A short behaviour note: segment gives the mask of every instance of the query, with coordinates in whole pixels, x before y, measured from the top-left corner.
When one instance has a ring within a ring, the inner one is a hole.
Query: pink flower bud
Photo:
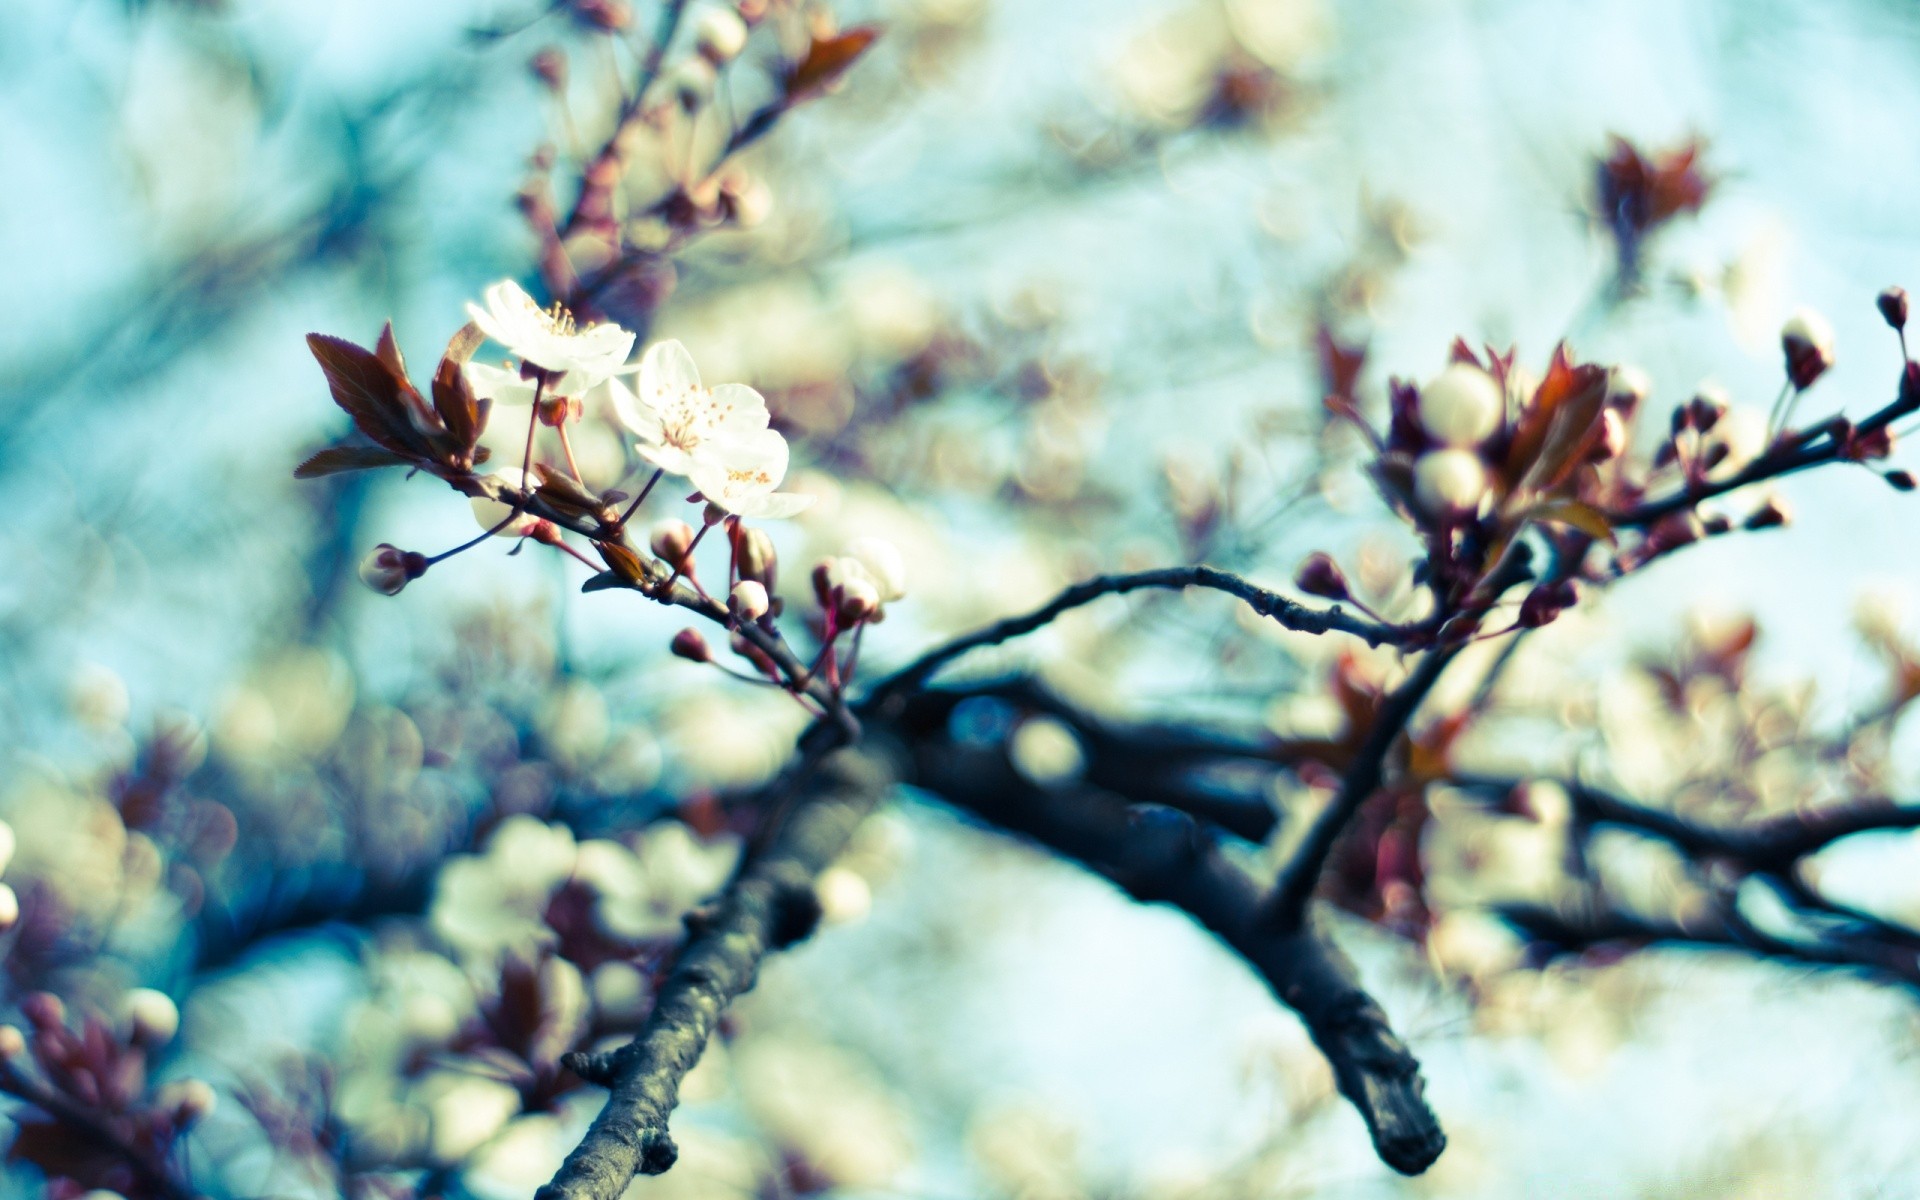
[[[1589,455],[1589,461],[1600,463],[1608,462],[1620,456],[1625,450],[1627,443],[1627,432],[1625,419],[1619,409],[1609,407],[1603,409],[1599,421],[1599,431]]]
[[[1750,514],[1743,523],[1746,530],[1755,531],[1787,525],[1791,519],[1791,512],[1783,498],[1776,494],[1767,496],[1759,508]]]
[[[880,592],[870,580],[858,577],[845,580],[836,590],[838,598],[837,611],[838,619],[843,626],[851,626],[871,618],[879,609],[881,603]]]
[[[1453,363],[1420,390],[1417,408],[1419,422],[1423,430],[1438,443],[1451,446],[1473,446],[1484,440],[1497,430],[1504,416],[1505,402],[1499,384],[1485,370],[1468,363]]]
[[[686,522],[678,519],[666,519],[657,523],[650,532],[649,544],[654,554],[670,564],[677,566],[684,561],[692,545],[694,532]]]
[[[1296,576],[1296,586],[1307,594],[1338,601],[1350,599],[1350,590],[1346,577],[1332,557],[1322,552],[1314,552],[1303,564]]]
[[[358,566],[359,579],[374,591],[390,596],[398,594],[408,583],[424,574],[429,565],[425,557],[416,552],[404,551],[390,544],[382,543],[367,555]]]
[[[1903,330],[1909,316],[1909,297],[1906,289],[1896,286],[1886,288],[1880,293],[1877,300],[1879,310],[1890,327],[1897,331]]]
[[[1414,472],[1414,490],[1416,503],[1429,515],[1441,519],[1455,519],[1472,513],[1477,510],[1486,492],[1487,481],[1484,465],[1476,453],[1470,450],[1454,448],[1430,452],[1421,456],[1416,462]]]
[[[1692,427],[1702,434],[1711,432],[1728,411],[1731,405],[1724,392],[1716,387],[1709,386],[1701,388],[1687,405]]]
[[[691,628],[684,628],[675,635],[671,643],[671,651],[674,655],[694,662],[703,663],[712,661],[712,652],[704,636],[698,630]]]
[[[743,580],[734,586],[730,595],[730,609],[739,620],[746,621],[757,620],[768,612],[770,605],[769,597],[764,586],[752,580]]]
[[[777,556],[771,539],[763,530],[742,525],[736,526],[735,542],[738,571],[741,578],[759,583],[770,592],[775,586],[777,571]]]
[[[1834,334],[1826,319],[1813,310],[1804,308],[1797,311],[1782,328],[1781,338],[1788,376],[1795,388],[1803,390],[1809,387],[1834,364]]]

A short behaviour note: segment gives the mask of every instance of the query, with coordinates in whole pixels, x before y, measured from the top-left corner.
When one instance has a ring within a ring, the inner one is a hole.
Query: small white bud
[[[649,535],[649,545],[655,555],[671,564],[680,564],[685,558],[692,545],[694,532],[685,521],[670,518],[661,521],[654,525]]]
[[[1478,455],[1469,450],[1455,448],[1430,452],[1421,456],[1415,465],[1414,478],[1415,500],[1422,510],[1435,517],[1448,518],[1470,514],[1476,510],[1485,494],[1487,484],[1485,468]]]
[[[0,1025],[0,1061],[11,1061],[25,1054],[27,1050],[27,1044],[23,1032],[13,1024]]]
[[[880,593],[874,584],[862,575],[848,578],[838,585],[838,616],[842,625],[848,626],[867,620],[881,607]]]
[[[156,1047],[170,1042],[178,1032],[181,1018],[177,1005],[168,995],[155,989],[142,987],[129,991],[123,1001],[123,1007],[134,1038],[144,1044]]]
[[[209,1084],[200,1079],[185,1079],[170,1082],[162,1086],[155,1095],[156,1102],[159,1107],[172,1110],[175,1123],[180,1127],[190,1126],[210,1114],[217,1107],[217,1095]]]
[[[739,55],[745,47],[749,34],[748,27],[733,8],[710,6],[701,12],[696,23],[696,43],[699,53],[716,67],[731,61]]]
[[[1499,385],[1489,373],[1471,363],[1453,363],[1420,390],[1417,410],[1421,427],[1437,441],[1450,446],[1469,446],[1477,444],[1496,432],[1504,415],[1505,402]]]
[[[902,598],[906,592],[906,571],[902,553],[891,543],[878,537],[862,537],[850,542],[847,547],[847,554],[859,562],[878,591],[883,603]]]
[[[1652,381],[1645,371],[1634,365],[1617,365],[1609,371],[1606,403],[1611,407],[1621,409],[1630,415],[1651,395]]]
[[[413,580],[425,572],[427,565],[425,558],[416,552],[404,551],[390,544],[382,543],[371,551],[361,562],[358,568],[358,577],[367,587],[383,595],[392,596],[398,594]]]
[[[735,585],[730,595],[730,606],[737,617],[744,621],[756,620],[765,615],[771,605],[764,585],[751,580],[743,580]]]
[[[1811,309],[1801,308],[1795,312],[1782,328],[1781,337],[1789,376],[1796,388],[1806,389],[1835,362],[1833,329],[1823,315]]]
[[[17,923],[20,915],[20,904],[17,894],[11,886],[0,882],[0,932],[10,929]]]

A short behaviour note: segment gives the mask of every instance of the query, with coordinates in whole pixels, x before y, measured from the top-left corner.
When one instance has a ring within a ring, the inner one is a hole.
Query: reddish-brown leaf
[[[338,473],[407,464],[410,460],[378,446],[336,446],[321,450],[303,461],[293,472],[296,479],[312,479]]]
[[[410,423],[397,379],[382,358],[353,343],[329,335],[308,334],[308,344],[326,376],[334,401],[352,418],[356,426],[370,439],[395,453],[410,458],[418,457],[426,447]]]
[[[464,448],[471,448],[484,428],[483,412],[463,369],[485,337],[476,324],[470,322],[455,333],[436,369],[431,385],[435,409],[451,435]]]
[[[851,28],[832,36],[814,37],[804,58],[794,66],[787,79],[785,96],[790,104],[819,94],[838,82],[879,35],[877,26],[866,25]]]

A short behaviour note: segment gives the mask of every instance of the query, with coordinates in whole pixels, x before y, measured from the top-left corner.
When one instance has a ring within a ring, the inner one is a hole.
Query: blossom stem
[[[840,682],[843,686],[852,682],[856,670],[861,648],[864,631],[868,622],[862,621],[855,626]]]
[[[670,593],[675,582],[685,575],[702,597],[706,599],[706,594],[692,571],[692,554],[711,526],[702,525],[689,543],[686,551],[674,565],[673,573],[663,586],[663,591]]]
[[[1769,445],[1785,427],[1799,396],[1800,392],[1790,378],[1784,385],[1771,410],[1767,432]]]
[[[524,478],[530,473],[532,452],[536,433],[539,423],[539,411],[547,380],[544,370],[536,380],[536,386],[529,412],[529,424],[523,456],[522,473]]]
[[[568,467],[575,481],[585,487],[584,479],[578,466],[566,427],[564,419],[556,427],[559,438]]]
[[[662,477],[664,473],[663,469],[657,468],[652,476],[635,497],[616,523],[616,527],[623,527],[639,508]]]
[[[520,516],[521,512],[516,508],[494,526],[468,541],[440,554],[428,557],[425,561],[429,567],[473,548],[502,531]]]

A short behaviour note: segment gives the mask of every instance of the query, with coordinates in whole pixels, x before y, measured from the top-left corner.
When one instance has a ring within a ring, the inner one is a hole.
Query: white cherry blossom
[[[486,335],[528,363],[561,376],[551,387],[556,394],[579,395],[622,368],[634,342],[634,334],[613,323],[596,323],[578,329],[571,314],[558,305],[544,310],[516,283],[510,280],[495,284],[484,292],[485,306],[468,303],[468,315]]]
[[[692,460],[688,474],[691,481],[709,503],[726,512],[747,519],[780,519],[794,516],[811,505],[816,497],[775,491],[787,471],[789,452],[785,439],[774,430],[761,430],[750,436],[728,439]]]
[[[695,462],[705,456],[733,457],[737,445],[764,445],[769,416],[763,397],[748,385],[724,384],[709,389],[703,386],[696,363],[681,342],[668,339],[649,348],[639,364],[637,394],[618,379],[608,379],[605,385],[618,420],[641,439],[637,448],[643,458],[670,474],[692,477]]]

